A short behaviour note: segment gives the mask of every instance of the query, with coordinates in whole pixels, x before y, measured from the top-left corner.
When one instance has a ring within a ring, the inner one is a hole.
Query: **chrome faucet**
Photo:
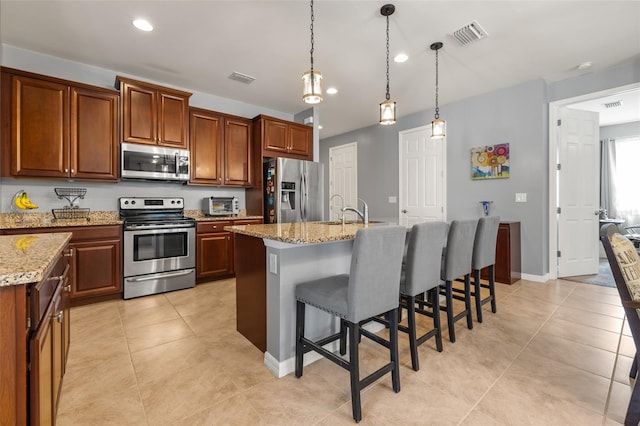
[[[341,209],[342,215],[342,221],[344,225],[344,213],[347,211],[351,211],[357,214],[362,220],[364,225],[368,225],[369,223],[369,215],[368,206],[366,202],[362,199],[358,198],[359,201],[362,201],[363,205],[363,211],[361,212],[355,208],[347,206],[346,206]]]

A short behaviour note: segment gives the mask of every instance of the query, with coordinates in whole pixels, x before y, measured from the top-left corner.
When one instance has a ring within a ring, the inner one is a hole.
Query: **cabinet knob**
[[[76,172],[75,171],[74,169],[71,169],[71,172],[72,174]]]
[[[60,323],[62,323],[64,315],[64,312],[61,310],[55,315],[55,319]]]
[[[71,285],[69,284],[65,286],[64,285],[64,290],[67,292],[71,292]]]
[[[64,253],[64,256],[67,257],[73,257],[73,249],[69,249],[68,251]]]
[[[69,171],[68,167],[67,169],[66,167],[64,170],[65,173],[68,173]]]

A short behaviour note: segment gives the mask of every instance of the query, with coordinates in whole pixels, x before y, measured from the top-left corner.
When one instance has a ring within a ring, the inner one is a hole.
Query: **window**
[[[634,138],[616,139],[615,144],[615,155],[616,161],[614,175],[614,181],[616,196],[616,209],[619,216],[624,217],[636,216],[640,214],[640,180],[638,170],[640,166],[640,137],[632,137]]]

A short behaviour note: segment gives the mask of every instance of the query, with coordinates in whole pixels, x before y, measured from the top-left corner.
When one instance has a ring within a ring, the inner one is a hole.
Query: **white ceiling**
[[[23,1],[1,0],[0,41],[5,44],[89,64],[182,88],[186,88],[293,114],[309,108],[301,100],[301,74],[309,68],[310,16],[309,2],[305,0],[273,1]],[[390,57],[403,50],[411,57],[404,64],[390,64],[391,98],[398,103],[399,116],[434,107],[435,56],[428,46],[435,41],[445,42],[440,54],[440,96],[441,116],[446,119],[446,103],[538,78],[554,81],[606,68],[640,53],[640,1],[524,1],[406,1],[395,1],[396,11],[390,18]],[[384,2],[315,0],[315,68],[323,73],[325,87],[334,86],[340,91],[337,95],[327,95],[319,107],[322,138],[378,123],[378,103],[385,97],[385,19],[379,12]],[[450,36],[452,32],[476,19],[489,34],[488,38],[463,47]],[[138,17],[148,18],[156,28],[152,33],[142,33],[131,26],[131,20]],[[257,78],[252,84],[246,85],[227,78],[234,70]],[[586,61],[594,62],[591,70],[579,71],[575,66]]]

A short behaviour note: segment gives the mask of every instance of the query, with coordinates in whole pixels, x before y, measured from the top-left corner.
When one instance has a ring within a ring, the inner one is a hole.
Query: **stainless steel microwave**
[[[121,177],[125,179],[139,179],[173,181],[188,181],[189,177],[190,155],[188,150],[173,148],[139,144],[121,143]]]

